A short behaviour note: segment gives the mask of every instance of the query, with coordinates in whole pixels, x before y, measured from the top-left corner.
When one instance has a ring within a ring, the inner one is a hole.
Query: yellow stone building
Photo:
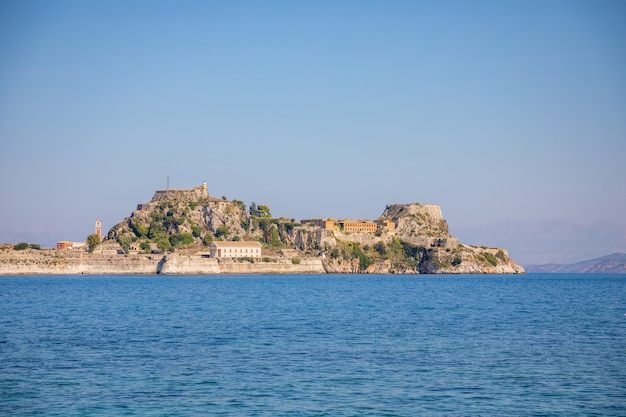
[[[387,220],[372,221],[370,220],[348,220],[320,219],[307,219],[300,222],[303,224],[313,224],[327,230],[333,230],[349,232],[368,233],[375,233],[378,227],[380,226],[390,231],[395,231],[395,222]]]
[[[338,222],[341,230],[348,232],[372,233],[376,233],[377,225],[374,221],[364,220],[341,220]]]

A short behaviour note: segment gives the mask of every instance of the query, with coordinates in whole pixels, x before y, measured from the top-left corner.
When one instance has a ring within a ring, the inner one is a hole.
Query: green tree
[[[270,223],[268,219],[264,218],[260,218],[259,220],[258,218],[258,228],[264,231],[267,231]]]
[[[199,238],[200,237],[202,232],[202,228],[196,225],[195,225],[193,226],[192,227],[192,233],[193,237]]]
[[[203,245],[208,246],[212,243],[213,239],[213,235],[209,232],[202,238],[203,244]]]
[[[172,246],[188,245],[192,243],[193,243],[193,235],[190,233],[184,233],[180,234],[174,234],[170,235],[169,240]]]
[[[150,223],[150,227],[148,233],[148,238],[155,240],[157,237],[162,234],[165,233],[165,229],[161,223],[157,221],[154,221]]]
[[[130,223],[130,226],[134,233],[138,238],[142,238],[147,236],[148,234],[148,228],[142,224],[138,223],[135,223],[134,221]]]
[[[89,251],[89,252],[93,252],[95,249],[101,242],[100,236],[96,234],[90,234],[87,238],[87,243]]]
[[[277,246],[280,244],[280,240],[278,230],[276,226],[272,226],[271,233],[271,240],[270,242],[272,246]]]
[[[351,254],[353,258],[359,258],[359,269],[363,270],[367,269],[373,262],[363,251],[359,243],[353,243],[351,246]]]
[[[178,221],[174,216],[173,212],[168,212],[168,214],[166,218],[163,222],[163,226],[165,227],[165,230],[176,230],[178,225]]]
[[[254,217],[258,216],[257,207],[256,203],[254,202],[252,202],[249,209],[249,212],[252,217]]]
[[[118,236],[117,241],[119,243],[123,250],[125,254],[129,254],[130,245],[132,241],[131,237],[126,235],[122,235]]]
[[[301,226],[301,224],[294,221],[294,219],[293,218],[291,222],[287,222],[283,224],[286,232],[289,233],[291,233],[294,229],[295,228]]]
[[[417,259],[419,257],[420,251],[420,247],[411,243],[407,242],[402,242],[402,246],[404,253],[406,257],[411,258]]]
[[[182,236],[179,234],[173,234],[169,236],[169,240],[170,244],[174,247],[179,246],[182,242]]]
[[[245,212],[246,210],[246,206],[244,202],[240,200],[234,199],[232,202],[243,211]]]
[[[151,246],[149,242],[145,242],[145,241],[140,244],[140,248],[145,252],[147,253],[150,252]]]
[[[169,240],[166,235],[162,235],[156,240],[157,247],[161,252],[165,252],[171,248],[171,244]]]
[[[269,207],[266,205],[259,205],[257,209],[257,216],[262,217],[266,217],[271,218],[271,213]]]
[[[215,237],[227,237],[229,233],[229,227],[227,226],[221,226],[216,229]]]
[[[383,256],[387,254],[387,248],[385,244],[381,241],[379,241],[374,244],[374,249],[379,255]]]
[[[400,240],[396,238],[393,238],[391,242],[388,243],[388,247],[390,252],[397,257],[402,255],[402,244]]]
[[[497,265],[497,261],[496,257],[492,254],[488,252],[483,252],[482,254],[487,261],[488,262],[492,265],[495,266]]]
[[[29,248],[29,244],[26,242],[21,242],[21,243],[14,245],[14,250],[24,250]]]

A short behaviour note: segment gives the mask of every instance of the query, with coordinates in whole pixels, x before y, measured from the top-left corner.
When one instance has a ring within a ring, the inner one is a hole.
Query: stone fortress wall
[[[191,189],[174,189],[160,190],[156,191],[150,202],[137,205],[137,210],[151,210],[161,202],[169,201],[190,202],[195,202],[209,197],[208,191],[205,182],[200,186],[198,186]]]

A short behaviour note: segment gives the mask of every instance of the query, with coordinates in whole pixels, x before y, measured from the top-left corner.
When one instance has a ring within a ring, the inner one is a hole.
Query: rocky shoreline
[[[277,257],[255,261],[230,259],[222,260],[207,258],[197,254],[188,255],[172,253],[164,255],[160,254],[123,254],[111,255],[93,254],[82,251],[58,251],[49,249],[16,251],[10,249],[0,250],[0,275],[150,275],[161,274],[184,275],[223,274],[351,274],[357,273],[378,274],[418,274],[418,271],[393,269],[390,262],[372,265],[365,271],[359,270],[358,262],[338,262],[326,259],[322,256],[299,258],[296,264],[293,258]],[[467,263],[452,270],[439,268],[427,273],[483,274],[481,273],[517,274],[525,272],[517,264],[501,264],[488,269]]]

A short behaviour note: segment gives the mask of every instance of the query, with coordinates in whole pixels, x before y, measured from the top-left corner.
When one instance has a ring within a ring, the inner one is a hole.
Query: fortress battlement
[[[209,197],[208,191],[205,182],[201,185],[190,189],[174,189],[160,190],[156,191],[149,203],[138,205],[137,210],[147,209],[151,209],[158,203],[166,201],[189,202],[196,202]]]

